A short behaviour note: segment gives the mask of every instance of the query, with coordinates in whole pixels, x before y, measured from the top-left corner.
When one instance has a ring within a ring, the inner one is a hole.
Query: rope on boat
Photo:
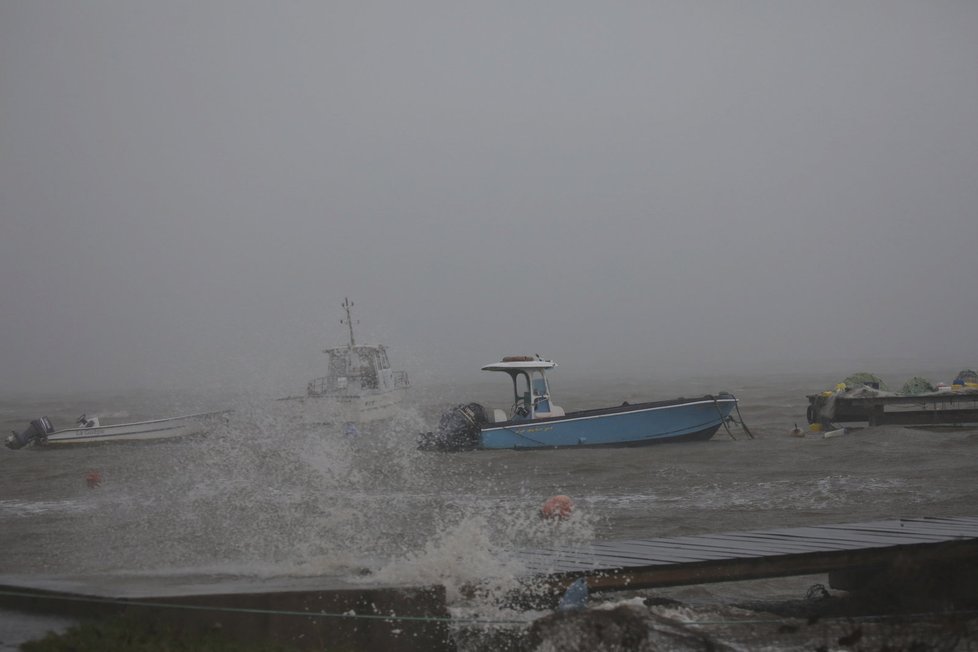
[[[755,437],[747,426],[741,414],[739,407],[739,401],[735,405],[737,413],[740,418],[739,424],[740,426],[748,436],[751,440]]]
[[[727,423],[728,417],[724,417],[724,416],[719,406],[716,396],[711,395],[710,397],[713,401],[715,407],[721,420],[721,422],[727,433],[732,440],[736,440],[736,438],[731,431]]]
[[[719,415],[722,423],[727,433],[731,439],[736,440],[736,438],[731,431],[727,424],[728,421],[732,422],[740,426],[743,431],[745,432],[749,439],[754,439],[754,436],[746,424],[739,409],[739,401],[735,400],[735,407],[737,414],[740,419],[739,421],[731,415],[724,417],[718,403],[716,396],[711,395],[710,397],[713,401]]]

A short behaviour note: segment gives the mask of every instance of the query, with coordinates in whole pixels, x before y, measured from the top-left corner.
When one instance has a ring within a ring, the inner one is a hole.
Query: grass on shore
[[[22,652],[294,652],[295,648],[269,643],[244,643],[231,639],[220,631],[200,632],[179,631],[170,626],[125,616],[114,616],[109,618],[83,622],[59,634],[51,633],[40,639],[21,644]]]

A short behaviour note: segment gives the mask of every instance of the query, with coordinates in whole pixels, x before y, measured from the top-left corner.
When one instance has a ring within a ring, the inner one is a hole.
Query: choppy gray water
[[[553,391],[567,409],[731,391],[741,400],[741,411],[756,439],[734,429],[735,441],[722,430],[711,441],[640,448],[519,452],[425,453],[415,450],[415,434],[434,425],[441,409],[470,398],[490,403],[485,383],[414,390],[397,421],[388,429],[351,438],[339,427],[302,428],[272,413],[267,398],[168,394],[86,395],[0,403],[0,424],[6,432],[42,415],[65,427],[83,412],[117,422],[233,407],[229,430],[201,437],[159,443],[97,446],[67,450],[0,450],[0,574],[58,576],[134,574],[151,578],[189,574],[252,577],[321,576],[349,581],[438,582],[448,586],[450,597],[461,605],[456,588],[474,579],[495,579],[503,586],[517,570],[505,558],[510,549],[549,542],[674,535],[887,518],[978,513],[975,469],[978,435],[975,431],[931,432],[892,427],[864,429],[836,439],[788,437],[793,424],[805,427],[806,394],[832,387],[839,377],[810,375],[606,383],[598,389],[554,376]],[[574,517],[557,528],[541,524],[537,512],[544,499],[558,493],[570,495],[578,505]],[[703,604],[743,594],[736,585],[716,585],[679,591]],[[804,593],[804,587],[770,582],[771,591]],[[84,476],[97,469],[103,485],[89,489]]]

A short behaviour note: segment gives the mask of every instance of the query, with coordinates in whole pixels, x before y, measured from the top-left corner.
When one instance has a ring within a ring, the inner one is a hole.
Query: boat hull
[[[572,413],[562,417],[524,422],[514,421],[482,428],[479,449],[520,449],[578,447],[641,446],[664,443],[708,440],[714,435],[736,406],[736,399],[730,395],[720,397],[670,401]]]
[[[216,412],[125,424],[117,424],[85,428],[75,428],[59,430],[49,434],[38,444],[44,447],[62,447],[113,442],[127,442],[171,439],[204,433],[212,429],[226,418],[228,412]]]
[[[299,418],[302,422],[310,424],[333,423],[346,423],[365,424],[392,419],[398,414],[406,392],[406,388],[395,388],[390,390],[373,392],[368,394],[352,395],[340,394],[334,395],[291,397],[280,399],[288,414]]]
[[[479,404],[472,403],[457,407],[443,415],[437,432],[422,434],[418,445],[421,449],[442,451],[605,447],[633,447],[657,444],[709,440],[737,408],[737,399],[728,393],[694,399],[680,399],[574,412],[561,416],[528,420],[513,420],[500,423],[489,423],[486,410]]]

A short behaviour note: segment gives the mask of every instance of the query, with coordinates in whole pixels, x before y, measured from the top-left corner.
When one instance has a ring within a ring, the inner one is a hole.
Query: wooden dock
[[[582,546],[529,550],[518,552],[516,557],[525,564],[531,575],[558,590],[584,576],[591,591],[635,589],[758,579],[774,577],[829,573],[839,578],[896,568],[978,568],[978,517],[928,517],[791,528],[778,528],[677,537],[607,541]]]

